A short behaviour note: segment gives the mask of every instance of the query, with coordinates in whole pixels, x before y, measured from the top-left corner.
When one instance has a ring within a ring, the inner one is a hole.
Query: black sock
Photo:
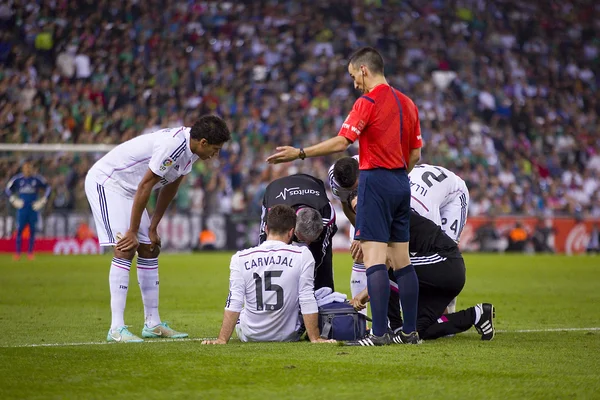
[[[390,290],[386,264],[377,264],[366,269],[368,291],[371,305],[372,320],[372,330],[374,335],[381,336],[387,332],[387,319],[388,305]]]
[[[475,307],[470,307],[470,308],[450,314],[443,315],[433,324],[419,333],[420,338],[426,340],[430,340],[449,335],[463,332],[469,329],[473,326],[475,317]]]
[[[402,308],[403,320],[403,326],[402,331],[405,333],[410,333],[416,330],[417,311],[419,295],[419,282],[413,265],[409,265],[393,272],[398,285],[400,300]]]

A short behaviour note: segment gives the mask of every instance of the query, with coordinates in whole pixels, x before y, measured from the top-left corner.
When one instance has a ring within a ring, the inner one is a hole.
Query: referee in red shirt
[[[268,163],[279,163],[331,154],[343,151],[358,138],[359,144],[360,168],[355,238],[361,241],[364,263],[367,270],[367,283],[373,319],[372,334],[362,339],[346,343],[350,345],[374,346],[392,344],[387,328],[387,313],[390,290],[386,264],[387,258],[391,262],[399,289],[404,321],[403,328],[395,342],[415,344],[419,342],[416,326],[418,295],[419,290],[418,279],[409,257],[408,247],[409,237],[410,187],[408,174],[420,158],[422,142],[417,108],[410,98],[390,86],[385,78],[383,58],[374,48],[366,47],[358,50],[349,58],[348,71],[354,82],[355,87],[364,93],[355,103],[337,136],[310,147],[297,149],[289,146],[277,147],[278,152],[267,159]]]

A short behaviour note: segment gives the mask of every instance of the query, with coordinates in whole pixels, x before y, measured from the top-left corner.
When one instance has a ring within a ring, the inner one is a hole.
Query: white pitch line
[[[53,343],[31,344],[8,346],[0,346],[0,348],[24,348],[47,347],[58,347],[81,346],[104,345],[114,345],[119,344],[116,342],[83,342],[79,343]],[[496,333],[534,333],[557,332],[561,332],[566,331],[570,332],[577,331],[600,331],[600,327],[590,327],[586,328],[559,328],[537,329],[513,330],[496,330]],[[142,343],[188,342],[208,340],[213,340],[217,338],[184,338],[180,339],[167,339],[147,340]],[[468,332],[474,334],[477,332]],[[136,345],[134,343],[129,345]]]
[[[29,344],[10,346],[0,346],[0,348],[22,348],[45,347],[60,347],[79,346],[102,345],[114,345],[119,343],[117,342],[108,342],[91,342],[69,343],[49,343],[33,344]],[[182,338],[180,339],[166,339],[150,340],[146,340],[142,343],[149,343],[182,342],[200,341],[207,340],[213,340],[217,338]],[[129,345],[134,345],[137,343],[133,343]]]
[[[600,327],[591,327],[589,328],[559,328],[537,329],[515,330],[497,330],[496,333],[537,333],[550,332],[573,331],[600,331]]]

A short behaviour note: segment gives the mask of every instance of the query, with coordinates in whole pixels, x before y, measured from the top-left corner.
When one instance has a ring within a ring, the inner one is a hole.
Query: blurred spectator
[[[474,240],[475,242],[479,243],[479,251],[484,252],[502,252],[506,246],[503,242],[502,238],[500,234],[495,225],[495,220],[492,218],[484,224],[477,229]]]
[[[553,244],[555,231],[552,225],[552,220],[543,221],[545,220],[542,218],[538,218],[535,229],[531,238],[533,246],[534,251],[537,253],[553,253],[555,252]]]
[[[600,251],[600,224],[595,224],[593,228],[591,233],[589,242],[587,246],[587,253],[599,253]]]
[[[526,230],[520,222],[516,222],[515,227],[510,230],[508,234],[508,246],[506,249],[507,252],[524,252],[529,236]]]
[[[199,237],[199,241],[200,249],[203,250],[215,250],[216,242],[216,236],[214,232],[209,229],[205,229],[200,232]]]
[[[76,234],[76,238],[83,241],[84,240],[96,238],[96,235],[93,229],[89,228],[91,227],[85,223],[80,223],[77,230]]]

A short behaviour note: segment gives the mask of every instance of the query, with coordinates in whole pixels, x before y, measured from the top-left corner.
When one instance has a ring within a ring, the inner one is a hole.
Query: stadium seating
[[[291,172],[304,171],[324,178],[331,159],[319,159],[283,166],[269,166],[263,161],[275,144],[307,144],[336,134],[355,98],[344,62],[353,49],[370,44],[384,52],[389,82],[414,98],[419,108],[425,145],[422,161],[446,166],[465,178],[471,191],[470,216],[490,214],[523,214],[600,216],[599,81],[599,54],[593,2],[567,1],[547,6],[538,1],[462,1],[457,9],[450,8],[452,2],[432,1],[407,2],[329,1],[316,6],[314,1],[170,2],[121,2],[112,0],[99,3],[81,0],[68,2],[29,2],[26,9],[7,3],[0,16],[0,143],[118,143],[156,128],[191,123],[196,116],[213,111],[226,117],[236,138],[211,169],[198,165],[178,199],[178,206],[200,212],[256,213],[266,182]],[[70,190],[54,191],[51,208],[86,209],[81,180],[96,155],[42,154],[35,156],[41,173],[56,187]],[[0,182],[4,182],[14,173],[23,154],[4,154],[0,159]],[[568,21],[569,31],[559,34]],[[385,23],[370,24],[377,18]],[[0,204],[6,210],[6,198]]]

